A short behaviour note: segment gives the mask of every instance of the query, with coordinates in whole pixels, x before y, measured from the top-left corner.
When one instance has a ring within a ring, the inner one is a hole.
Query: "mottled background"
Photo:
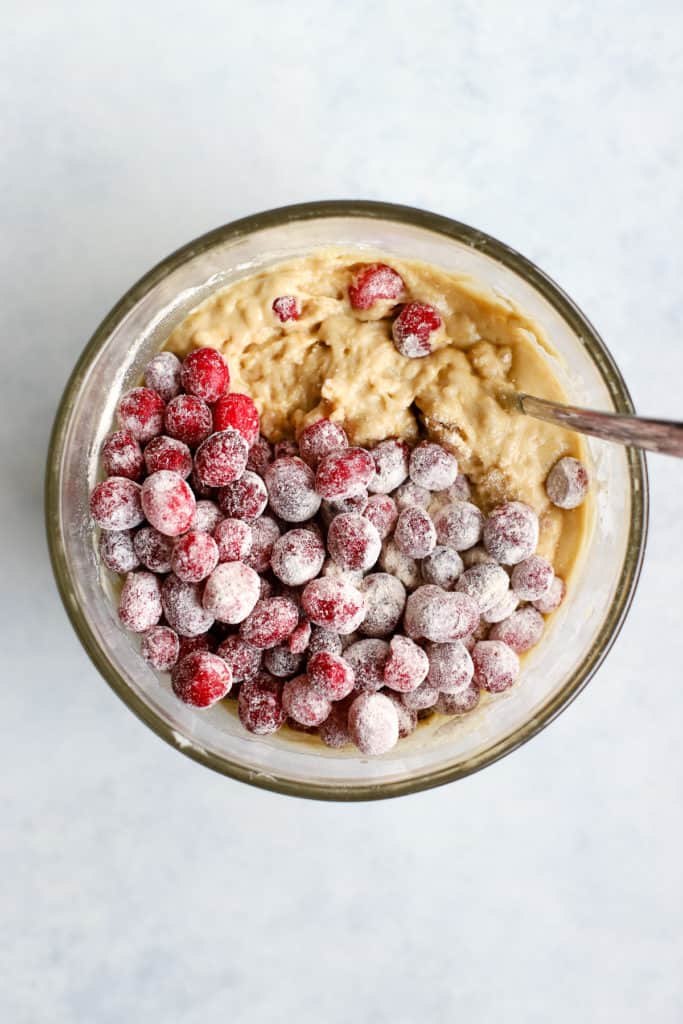
[[[448,788],[383,804],[329,806],[292,800],[237,785],[183,758],[147,731],[100,681],[70,629],[55,592],[42,534],[41,479],[48,432],[63,382],[92,329],[127,286],[169,251],[217,224],[263,208],[315,198],[367,197],[420,205],[480,226],[539,262],[585,310],[613,349],[642,411],[680,417],[683,367],[682,258],[683,184],[683,10],[677,1],[428,0],[401,2],[110,2],[1,4],[0,242],[3,336],[0,380],[2,688],[0,1017],[9,1024],[155,1021],[208,1024],[212,1021],[400,1024],[404,1022],[679,1022],[683,1013],[681,764],[683,466],[652,457],[653,529],[642,583],[622,638],[591,686],[558,721],[526,747],[483,773]]]

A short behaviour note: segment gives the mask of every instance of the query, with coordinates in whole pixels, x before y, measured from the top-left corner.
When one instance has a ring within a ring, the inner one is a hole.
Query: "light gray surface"
[[[329,806],[286,799],[234,784],[186,760],[147,732],[101,682],[71,632],[54,590],[42,535],[41,478],[49,425],[65,378],[94,326],[130,283],[171,249],[219,223],[258,209],[321,197],[381,198],[424,206],[482,227],[530,256],[559,281],[591,317],[617,356],[641,412],[680,417],[683,344],[681,225],[683,218],[683,18],[679,2],[458,2],[386,3],[3,4],[1,175],[3,354],[1,426],[3,724],[0,1017],[9,1024],[154,1021],[200,1024],[216,1021],[383,1022],[679,1022],[683,1013],[681,767],[682,660],[681,535],[683,466],[652,457],[652,532],[646,567],[631,617],[600,676],[557,723],[519,752],[475,777],[445,789],[384,804]]]

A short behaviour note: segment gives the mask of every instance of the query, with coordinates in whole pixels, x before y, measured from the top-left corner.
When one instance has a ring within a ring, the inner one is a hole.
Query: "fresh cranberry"
[[[312,688],[306,675],[301,675],[284,683],[282,695],[283,708],[290,717],[300,724],[311,727],[319,726],[328,717],[331,710],[331,702]]]
[[[194,515],[190,525],[190,529],[200,532],[213,534],[217,527],[223,520],[223,516],[215,502],[207,499],[197,501]]]
[[[301,654],[296,654],[291,651],[287,643],[273,647],[266,650],[263,656],[263,664],[265,669],[277,678],[290,678],[299,673],[302,664],[303,658]]]
[[[267,673],[262,672],[255,679],[246,681],[242,684],[238,700],[238,712],[240,721],[246,730],[257,735],[266,735],[276,732],[284,723],[287,716],[282,704],[282,685]]]
[[[544,630],[544,620],[540,612],[535,607],[527,606],[514,612],[506,619],[493,625],[489,633],[489,639],[502,641],[519,654],[528,650],[539,642]]]
[[[220,432],[230,429],[238,430],[250,449],[259,437],[259,415],[254,401],[247,395],[239,393],[223,394],[218,400],[213,408],[213,425],[215,431]]]
[[[181,375],[181,383],[186,393],[201,399],[208,404],[214,404],[228,390],[230,379],[229,369],[222,355],[213,348],[200,348],[189,353],[182,364]]]
[[[262,514],[268,502],[268,494],[265,483],[256,473],[246,470],[240,478],[220,488],[218,495],[218,502],[223,514],[230,518],[241,519],[251,523]]]
[[[133,571],[140,564],[140,560],[135,550],[133,536],[131,530],[115,531],[107,531],[103,530],[100,535],[99,548],[100,557],[107,568],[116,573],[123,574]]]
[[[406,601],[406,591],[400,580],[389,573],[373,573],[363,579],[360,589],[364,597],[366,610],[365,615],[359,628],[362,633],[371,637],[385,637],[392,633],[403,615]]]
[[[436,443],[424,441],[414,448],[410,456],[409,470],[411,479],[414,483],[431,491],[441,491],[447,489],[455,482],[458,472],[458,464],[455,456]]]
[[[310,467],[298,457],[284,457],[275,460],[266,470],[265,481],[270,505],[276,515],[287,522],[302,522],[313,517],[320,507],[321,498],[316,492],[314,474]]]
[[[170,575],[163,582],[161,596],[163,612],[169,625],[182,637],[197,637],[207,632],[214,623],[214,616],[202,606],[202,591],[199,584],[187,583],[180,580],[174,575]]]
[[[353,668],[356,689],[363,691],[373,692],[381,689],[384,684],[383,674],[390,650],[389,645],[385,640],[373,638],[358,640],[345,648],[343,657]]]
[[[172,685],[174,693],[185,703],[198,708],[210,707],[225,697],[232,686],[232,675],[229,667],[223,659],[214,654],[203,652],[195,652],[183,658],[172,670]]]
[[[295,321],[299,319],[301,314],[297,299],[294,295],[284,295],[275,298],[272,304],[272,308],[273,312],[280,322],[284,323],[291,320]]]
[[[294,654],[302,654],[308,649],[310,641],[312,630],[311,624],[306,619],[302,619],[289,636],[287,642],[290,651]]]
[[[408,358],[420,358],[428,355],[432,352],[433,336],[442,326],[442,318],[434,307],[425,304],[412,302],[405,305],[394,322],[392,332],[395,347],[400,354]]]
[[[458,473],[454,482],[447,488],[446,495],[450,501],[470,501],[471,497],[471,487],[468,479],[464,474]]]
[[[384,666],[383,679],[384,685],[398,692],[409,692],[416,689],[426,678],[430,667],[428,657],[424,650],[407,637],[395,635],[389,643],[389,653]]]
[[[327,538],[328,549],[332,558],[343,570],[364,571],[372,567],[378,559],[381,549],[381,539],[376,529],[368,519],[359,514],[349,513],[336,516],[330,525]]]
[[[144,466],[144,461],[141,448],[138,442],[128,430],[121,430],[110,435],[103,445],[102,454],[103,465],[107,476],[114,476],[123,477],[133,480],[138,480],[142,474]]]
[[[159,671],[169,671],[177,663],[180,647],[178,635],[169,626],[153,626],[144,634],[141,644],[141,655],[151,666]]]
[[[481,693],[479,686],[473,682],[465,689],[454,694],[440,693],[436,705],[436,709],[439,713],[450,716],[467,714],[476,708],[480,701]]]
[[[239,683],[254,679],[261,670],[263,652],[254,647],[245,641],[238,635],[230,635],[217,647],[216,654],[225,660],[230,666],[234,682]]]
[[[306,427],[299,436],[299,447],[300,457],[314,469],[321,460],[335,450],[348,448],[348,438],[345,431],[339,424],[326,419],[321,419]]]
[[[317,694],[331,701],[341,700],[353,691],[355,678],[353,667],[346,659],[338,655],[322,650],[310,657],[307,664],[307,675],[311,686]]]
[[[218,563],[219,554],[217,545],[212,536],[207,533],[191,530],[177,539],[174,545],[171,564],[172,570],[178,578],[186,582],[199,582],[207,578],[212,572]]]
[[[248,455],[248,445],[240,433],[231,428],[220,432],[213,433],[200,445],[195,455],[194,466],[198,478],[205,486],[216,487],[223,487],[239,479],[245,471]]]
[[[256,473],[263,478],[268,467],[273,460],[273,452],[272,447],[268,441],[260,435],[250,448],[247,466],[247,470]]]
[[[245,560],[246,564],[253,568],[258,573],[265,573],[270,566],[270,562],[272,555],[273,546],[281,534],[279,526],[271,516],[263,515],[251,525],[252,539],[251,549]]]
[[[245,559],[251,551],[253,538],[252,530],[248,523],[238,519],[228,518],[221,520],[216,527],[213,534],[216,543],[218,547],[219,561],[224,562],[240,561]]]
[[[509,579],[504,569],[495,564],[484,564],[475,566],[464,571],[457,583],[455,588],[458,592],[469,595],[475,602],[480,614],[484,614],[499,603],[505,596],[509,588]]]
[[[340,749],[350,743],[350,736],[348,730],[348,710],[344,701],[332,704],[330,713],[325,721],[319,726],[318,735],[325,745],[334,749]]]
[[[276,576],[288,586],[299,586],[313,579],[319,574],[325,559],[325,547],[321,540],[313,532],[303,529],[295,529],[288,532],[278,539],[273,546],[271,558],[271,566]]]
[[[192,395],[181,394],[170,401],[166,407],[164,422],[165,432],[171,437],[183,442],[191,448],[195,448],[212,433],[213,425],[211,410],[207,404],[199,398]]]
[[[112,476],[98,484],[93,491],[90,498],[90,513],[95,522],[103,529],[117,531],[130,529],[142,523],[145,517],[141,501],[141,488],[139,484],[125,477]]]
[[[145,368],[144,373],[144,379],[147,387],[157,392],[166,403],[179,394],[181,387],[181,363],[177,356],[168,351],[162,351],[152,358]]]
[[[323,458],[318,466],[315,478],[315,489],[321,497],[330,500],[349,498],[365,490],[375,472],[375,463],[370,453],[363,448],[347,448],[332,452]]]
[[[460,641],[440,644],[429,643],[426,649],[429,663],[428,682],[442,693],[454,694],[461,692],[469,687],[472,681],[474,668],[471,657],[465,645]]]
[[[213,571],[206,582],[203,595],[203,605],[218,621],[230,624],[241,623],[249,616],[259,600],[260,582],[256,572],[241,561],[220,563]]]
[[[398,742],[398,716],[393,702],[381,693],[362,693],[354,700],[349,709],[348,720],[349,733],[353,742],[365,756],[377,756],[387,752]]]
[[[566,591],[566,587],[564,581],[558,577],[555,577],[548,592],[540,598],[533,602],[535,608],[543,614],[549,614],[556,610],[563,601]]]
[[[312,626],[308,648],[309,654],[309,658],[319,652],[324,651],[337,655],[341,655],[342,651],[342,643],[341,638],[338,633],[324,627],[316,626]]]
[[[500,564],[514,565],[533,555],[537,545],[539,534],[539,524],[537,514],[527,505],[517,500],[503,504],[492,510],[484,526],[483,537],[485,548]]]
[[[162,611],[160,584],[157,576],[151,573],[141,571],[128,574],[121,591],[118,611],[121,622],[129,630],[139,633],[144,632],[159,621]]]
[[[161,470],[166,470],[176,472],[187,480],[192,470],[192,455],[188,446],[177,439],[161,435],[152,439],[146,446],[144,452],[144,461],[147,473],[152,474]]]
[[[479,687],[493,693],[501,692],[512,686],[518,678],[519,672],[519,660],[517,654],[503,642],[495,640],[488,640],[476,643],[472,651],[472,659],[474,667],[474,680]]]
[[[313,624],[331,629],[342,634],[352,633],[360,624],[366,611],[363,597],[357,589],[343,579],[324,578],[311,581],[305,588],[301,599],[304,612]]]
[[[462,558],[456,550],[442,545],[437,545],[428,556],[423,559],[421,567],[424,581],[438,586],[445,590],[452,590],[464,569]]]
[[[403,510],[399,515],[393,537],[396,545],[403,553],[413,558],[419,559],[424,558],[431,553],[436,545],[436,531],[429,514],[418,506],[412,506]]]
[[[392,532],[398,517],[398,511],[395,501],[389,495],[381,494],[372,494],[369,499],[362,513],[376,528],[382,540],[386,539]]]
[[[484,518],[477,506],[469,502],[454,501],[443,508],[434,519],[438,542],[457,551],[463,551],[477,544],[482,535]]]
[[[416,712],[424,711],[435,706],[439,697],[439,691],[427,680],[426,680],[415,689],[401,694],[401,699],[405,706],[410,710]]]
[[[214,653],[215,643],[215,639],[210,632],[206,632],[199,635],[192,637],[179,636],[179,651],[177,661],[180,661],[189,654],[197,651]]]
[[[414,559],[402,553],[391,538],[384,542],[379,561],[381,568],[387,573],[395,577],[409,590],[415,589],[421,583],[421,575],[419,563]]]
[[[297,606],[289,597],[273,597],[259,600],[251,612],[243,622],[240,628],[240,636],[259,649],[265,649],[276,646],[286,639],[297,626],[299,617]]]
[[[589,487],[589,478],[588,473],[583,463],[573,457],[564,457],[555,463],[548,476],[545,483],[546,492],[551,502],[556,506],[562,509],[569,510],[576,508],[582,504],[587,494]]]
[[[152,572],[161,573],[167,573],[171,571],[171,564],[173,548],[173,540],[150,526],[144,526],[135,534],[133,542],[135,551],[141,563]]]
[[[547,559],[537,555],[531,555],[530,557],[515,565],[511,575],[511,587],[521,600],[528,601],[535,601],[541,598],[550,590],[554,577],[553,567]]]
[[[479,612],[475,602],[468,594],[442,591],[439,587],[427,584],[417,589],[407,600],[404,620],[406,630],[412,639],[425,639],[440,643],[461,639],[473,631],[479,620]]]
[[[322,500],[320,512],[323,523],[328,528],[335,517],[342,514],[351,513],[363,514],[368,503],[369,498],[367,491],[364,490],[349,498],[334,500]]]
[[[391,438],[381,442],[372,449],[371,454],[375,464],[375,472],[368,485],[368,489],[374,493],[387,494],[401,485],[407,479],[409,466],[410,448],[403,440]]]
[[[409,480],[397,488],[393,496],[397,507],[399,511],[411,506],[416,505],[426,510],[429,506],[431,502],[431,494],[427,489],[416,484],[413,481]]]
[[[401,297],[404,287],[403,279],[396,271],[386,264],[376,263],[362,266],[356,273],[348,289],[349,299],[352,308],[359,310],[368,310],[379,301],[395,302]]]
[[[127,392],[120,400],[117,407],[117,417],[120,427],[131,434],[139,443],[144,444],[163,432],[165,403],[159,394],[150,388],[140,387]]]
[[[482,621],[489,624],[494,624],[502,621],[510,616],[517,608],[520,602],[518,597],[513,591],[508,589],[500,600],[495,604],[482,613]]]
[[[161,469],[147,478],[142,485],[141,496],[142,507],[148,522],[160,532],[168,536],[178,536],[188,529],[194,516],[196,505],[194,494],[185,480],[177,473]]]

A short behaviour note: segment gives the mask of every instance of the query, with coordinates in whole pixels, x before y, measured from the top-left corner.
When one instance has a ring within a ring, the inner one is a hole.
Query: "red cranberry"
[[[250,448],[247,469],[263,477],[268,467],[273,460],[273,452],[272,447],[266,439],[260,436]]]
[[[230,483],[220,489],[218,495],[218,502],[223,514],[230,518],[241,519],[252,522],[262,514],[268,502],[268,495],[265,484],[261,478],[254,473],[247,470],[242,474],[241,478]]]
[[[517,654],[503,642],[494,640],[488,640],[476,643],[472,651],[472,659],[474,667],[474,680],[479,687],[493,693],[501,692],[512,686],[518,678],[519,672],[519,660]]]
[[[408,475],[410,448],[404,441],[394,438],[390,438],[378,444],[371,452],[375,465],[375,472],[368,485],[370,491],[376,493],[387,494],[401,485],[406,479]]]
[[[397,488],[393,496],[399,511],[411,506],[416,505],[426,510],[429,506],[431,501],[431,494],[427,489],[416,484],[412,481],[408,480]]]
[[[373,573],[364,578],[360,588],[365,600],[366,611],[360,627],[362,633],[371,637],[384,637],[392,634],[403,614],[406,601],[406,591],[400,580],[394,576],[387,573]]]
[[[158,393],[150,388],[140,387],[127,392],[118,403],[117,412],[117,417],[120,427],[131,434],[139,443],[144,444],[163,432],[165,403]]]
[[[301,620],[289,636],[287,642],[289,649],[293,654],[302,654],[308,649],[312,631],[311,624],[305,619]]]
[[[517,653],[523,653],[538,643],[543,633],[544,627],[544,620],[540,612],[535,607],[527,606],[514,612],[506,619],[493,625],[489,633],[489,639],[502,641]]]
[[[222,355],[213,348],[200,348],[189,353],[183,363],[181,371],[181,384],[187,393],[201,399],[208,404],[214,404],[228,390],[230,381],[229,369]]]
[[[302,605],[304,612],[313,624],[331,629],[342,634],[352,633],[360,624],[366,611],[363,597],[357,589],[343,579],[328,578],[312,580],[305,588],[302,594]]]
[[[276,732],[284,723],[287,716],[282,704],[282,685],[267,673],[262,672],[255,679],[246,681],[242,684],[238,700],[238,712],[240,721],[246,730],[257,735],[266,735]]]
[[[177,539],[174,545],[171,564],[172,570],[178,578],[186,582],[199,582],[207,578],[215,568],[218,563],[219,554],[217,545],[213,537],[206,533],[191,530]]]
[[[417,506],[412,506],[403,510],[399,515],[394,533],[394,542],[400,551],[410,557],[418,559],[424,558],[432,552],[436,544],[436,530],[428,513]]]
[[[299,586],[313,579],[319,574],[325,559],[325,547],[321,540],[312,532],[304,529],[294,529],[280,537],[273,546],[271,558],[271,566],[276,576],[288,586]]]
[[[190,529],[200,532],[213,534],[217,527],[223,520],[223,516],[215,502],[205,499],[196,502],[195,514],[191,523]]]
[[[312,626],[308,648],[309,654],[309,658],[319,652],[324,651],[337,655],[341,655],[343,647],[340,636],[335,632],[324,627],[316,626]]]
[[[424,711],[435,706],[439,697],[439,691],[427,680],[414,690],[402,693],[401,698],[405,706],[410,710],[416,712]]]
[[[348,720],[349,733],[353,742],[365,756],[378,756],[390,750],[398,740],[398,716],[393,702],[381,693],[362,693],[354,700],[349,709]]]
[[[346,499],[332,500],[333,501],[323,500],[321,504],[321,517],[325,526],[329,527],[334,518],[339,515],[349,513],[354,513],[363,514],[368,502],[368,495],[366,491],[363,491],[358,494]]]
[[[473,503],[456,501],[449,504],[438,513],[435,518],[435,524],[438,542],[457,551],[462,551],[475,546],[481,537],[484,523],[484,518],[480,510]]]
[[[325,745],[334,749],[340,749],[350,743],[350,738],[348,730],[348,711],[345,700],[332,705],[328,718],[319,726],[318,735]]]
[[[258,601],[252,611],[242,623],[240,630],[240,636],[259,649],[265,649],[276,646],[286,639],[298,624],[298,610],[295,602],[286,597],[273,597]]]
[[[145,366],[144,377],[146,386],[157,392],[166,403],[179,394],[181,387],[181,363],[177,356],[168,351],[161,351]]]
[[[350,694],[354,688],[355,677],[353,668],[346,659],[336,654],[325,651],[320,651],[308,659],[307,674],[311,686],[316,693],[330,701],[340,700]]]
[[[206,403],[199,398],[192,395],[181,394],[170,401],[166,407],[164,422],[165,432],[171,437],[183,442],[191,448],[195,448],[212,433],[213,426],[211,410]]]
[[[354,673],[356,689],[371,692],[378,691],[384,684],[384,670],[390,651],[389,644],[381,639],[370,638],[356,641],[344,649],[344,658],[350,665]]]
[[[446,592],[432,585],[426,585],[417,589],[407,600],[404,620],[406,630],[411,638],[416,639],[422,638],[441,643],[461,639],[473,631],[479,620],[479,613],[476,603],[469,595],[453,592]]]
[[[213,425],[214,431],[221,432],[231,429],[236,430],[245,440],[249,448],[253,446],[259,435],[259,415],[255,403],[248,395],[236,393],[222,395],[213,408]]]
[[[475,601],[480,614],[484,614],[499,603],[505,596],[509,588],[509,580],[506,572],[497,564],[483,564],[467,569],[460,577],[456,585],[456,591],[468,595]]]
[[[328,549],[332,558],[343,570],[364,571],[372,567],[378,559],[381,549],[381,540],[376,529],[369,520],[358,514],[350,513],[336,516],[330,525],[327,538]]]
[[[199,447],[195,455],[195,471],[200,482],[206,486],[222,487],[239,479],[245,471],[248,455],[248,446],[242,435],[235,430],[229,429],[210,435]]]
[[[398,518],[398,511],[395,501],[389,495],[379,494],[374,494],[369,499],[362,513],[376,528],[382,541],[390,535]]]
[[[427,645],[427,655],[429,662],[428,682],[442,693],[455,694],[466,690],[471,684],[474,670],[471,657],[467,649],[461,641],[456,641],[452,643],[436,644],[431,643]]]
[[[537,545],[539,534],[539,526],[537,514],[527,505],[521,502],[515,501],[505,503],[492,510],[484,526],[483,537],[485,548],[500,564],[514,565],[533,555]]]
[[[163,582],[161,596],[163,612],[169,625],[182,637],[198,637],[207,632],[214,623],[214,616],[202,606],[202,592],[199,584],[185,583],[173,575],[169,575]]]
[[[507,590],[501,600],[484,612],[482,612],[482,621],[489,624],[500,622],[509,617],[515,611],[519,604],[519,597],[511,590]]]
[[[144,459],[147,473],[152,474],[161,470],[166,470],[176,472],[185,479],[189,477],[193,466],[191,453],[189,447],[181,441],[163,435],[154,438],[145,446]]]
[[[272,304],[272,308],[273,312],[280,322],[284,323],[291,320],[295,321],[299,319],[301,314],[297,299],[294,295],[284,295],[275,298]]]
[[[415,589],[421,581],[420,567],[416,560],[404,554],[399,549],[391,539],[384,542],[379,561],[380,566],[387,573],[394,576],[403,584],[406,589]]]
[[[274,461],[266,470],[265,481],[271,508],[279,517],[287,522],[302,522],[313,517],[320,507],[321,497],[316,493],[314,474],[310,467],[298,457],[283,457]]]
[[[203,597],[203,605],[218,621],[230,624],[241,623],[249,616],[259,600],[260,584],[258,576],[254,570],[241,561],[220,563],[213,571],[206,582]],[[246,635],[244,639],[251,640]]]
[[[410,457],[410,477],[413,482],[431,491],[441,491],[447,489],[455,482],[458,472],[458,464],[455,456],[436,443],[424,441],[413,450]]]
[[[548,592],[540,598],[533,602],[535,608],[543,614],[549,614],[556,610],[563,601],[566,591],[565,582],[558,577],[555,577]]]
[[[172,685],[174,693],[185,703],[198,708],[210,707],[225,697],[231,688],[232,678],[230,668],[223,659],[214,654],[203,652],[195,652],[183,658],[172,670]]]
[[[294,654],[286,643],[266,650],[263,656],[263,664],[265,669],[277,678],[290,678],[296,675],[300,670],[303,659],[301,654]]]
[[[321,460],[335,450],[348,448],[348,439],[345,431],[339,424],[326,419],[321,419],[306,427],[299,436],[299,445],[300,457],[310,466],[315,468]]]
[[[178,635],[168,626],[153,626],[144,634],[141,644],[141,655],[151,666],[159,671],[169,671],[177,663],[180,645]]]
[[[197,651],[214,653],[215,643],[214,637],[208,632],[192,637],[179,636],[179,651],[177,661],[181,661],[186,656]]]
[[[511,587],[521,600],[528,601],[535,601],[541,598],[550,590],[554,577],[554,572],[551,563],[546,559],[537,555],[533,555],[514,566],[511,576]]]
[[[173,540],[162,534],[153,527],[144,526],[135,534],[133,542],[136,553],[141,563],[149,570],[156,573],[170,573],[173,548]]]
[[[140,564],[140,560],[135,550],[132,532],[128,530],[120,531],[103,531],[100,536],[99,545],[100,557],[107,568],[116,573],[123,574],[133,571]]]
[[[383,679],[384,685],[396,691],[407,692],[414,690],[426,679],[430,666],[428,658],[424,650],[408,638],[396,634],[389,643],[389,654],[384,666]]]
[[[217,647],[216,654],[225,660],[230,666],[234,682],[239,683],[250,680],[255,678],[261,669],[263,653],[237,635],[230,635]]]
[[[470,501],[471,497],[471,487],[468,479],[464,474],[459,473],[452,485],[447,488],[446,495],[450,501]]]
[[[439,713],[450,716],[467,714],[476,708],[480,701],[481,692],[478,686],[473,682],[464,690],[454,694],[440,693],[436,705],[436,709]]]
[[[397,272],[386,264],[376,263],[362,266],[356,273],[348,289],[349,299],[352,308],[359,310],[368,310],[379,301],[396,302],[401,297],[404,287],[403,279]]]
[[[117,531],[130,529],[140,524],[145,518],[141,502],[141,486],[128,478],[113,476],[99,483],[92,492],[90,499],[90,510],[92,518],[103,529]]]
[[[280,528],[271,516],[264,515],[251,525],[252,537],[252,548],[244,561],[258,573],[266,572],[269,568],[274,544],[281,534]]]
[[[392,333],[395,347],[400,354],[408,358],[420,358],[428,355],[432,352],[433,336],[442,326],[442,318],[434,307],[420,303],[408,303],[403,308],[393,324]]]
[[[119,617],[123,625],[128,629],[134,632],[144,632],[159,621],[162,611],[159,580],[153,573],[141,572],[128,573],[122,589],[119,602]]]
[[[224,562],[240,561],[246,558],[251,551],[253,538],[252,529],[246,522],[238,519],[227,518],[219,522],[214,531],[213,535],[218,547],[219,561]]]
[[[315,478],[315,489],[321,497],[330,500],[349,498],[365,490],[375,471],[374,461],[370,453],[361,448],[349,448],[332,452],[320,461]]]
[[[399,738],[405,738],[412,734],[417,727],[418,721],[418,717],[417,712],[409,709],[405,706],[399,693],[386,688],[383,693],[393,704],[398,716],[399,734]]]
[[[196,505],[194,495],[188,484],[179,474],[164,469],[147,477],[142,486],[141,495],[142,508],[149,523],[166,536],[178,536],[188,529],[194,516]]]
[[[573,509],[581,505],[585,499],[589,486],[589,477],[585,466],[577,459],[570,457],[564,457],[555,463],[546,480],[545,486],[549,499],[555,506],[567,510]]]
[[[103,445],[102,454],[103,465],[107,476],[114,476],[123,477],[133,480],[138,480],[142,474],[144,466],[144,461],[141,448],[138,442],[129,431],[121,430],[110,435]]]
[[[423,559],[421,568],[423,579],[428,583],[436,585],[445,590],[452,590],[464,569],[462,558],[455,549],[440,545],[435,547],[429,555]]]
[[[284,683],[282,695],[283,708],[290,717],[300,724],[311,727],[319,726],[328,717],[331,710],[331,704],[329,700],[322,696],[311,687],[306,675],[301,675]]]

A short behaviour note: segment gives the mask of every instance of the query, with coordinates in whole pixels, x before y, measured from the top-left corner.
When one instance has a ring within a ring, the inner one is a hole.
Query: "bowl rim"
[[[79,357],[63,391],[49,441],[45,478],[45,519],[48,548],[56,583],[64,608],[85,651],[106,682],[135,715],[167,743],[199,763],[239,781],[283,794],[321,800],[358,801],[391,798],[440,786],[477,772],[517,749],[551,723],[589,683],[616,641],[633,601],[646,548],[649,505],[647,464],[643,452],[626,448],[631,494],[631,516],[626,552],[614,598],[601,629],[582,662],[561,688],[540,710],[515,731],[460,765],[430,769],[409,778],[379,783],[337,784],[321,780],[303,781],[262,774],[224,756],[202,749],[185,738],[126,685],[82,617],[73,587],[59,528],[61,462],[63,447],[75,399],[94,359],[114,328],[145,295],[169,273],[213,246],[249,234],[294,222],[345,217],[392,221],[431,231],[490,255],[530,283],[572,328],[598,368],[618,412],[634,413],[632,398],[616,362],[595,328],[568,295],[542,270],[511,247],[488,234],[456,220],[414,207],[370,200],[322,200],[274,208],[238,219],[205,233],[175,250],[134,283],[99,324]]]

